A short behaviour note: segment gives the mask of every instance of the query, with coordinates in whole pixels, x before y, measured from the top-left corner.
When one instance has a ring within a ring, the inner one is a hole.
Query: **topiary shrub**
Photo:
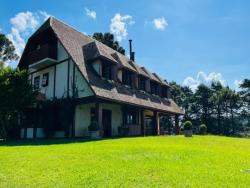
[[[185,137],[192,137],[192,130],[193,126],[192,128],[192,122],[190,121],[185,121],[183,126],[184,130],[184,133]]]
[[[205,124],[201,124],[199,127],[199,131],[201,135],[205,135],[207,132],[207,126]]]
[[[192,130],[192,122],[190,121],[185,121],[184,124],[183,128],[184,126],[184,130]]]

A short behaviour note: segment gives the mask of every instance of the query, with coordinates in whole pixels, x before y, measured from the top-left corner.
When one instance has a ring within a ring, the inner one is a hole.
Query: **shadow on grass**
[[[36,146],[49,145],[64,144],[81,143],[96,142],[105,140],[118,139],[121,137],[113,137],[111,138],[96,139],[80,138],[61,138],[43,139],[27,139],[9,140],[6,141],[0,140],[0,147],[3,146]]]

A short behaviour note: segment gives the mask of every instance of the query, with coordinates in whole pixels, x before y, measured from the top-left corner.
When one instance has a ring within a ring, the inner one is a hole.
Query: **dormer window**
[[[138,81],[138,85],[139,89],[145,91],[146,89],[146,78],[142,76],[139,76]]]
[[[152,82],[150,83],[151,89],[151,93],[155,95],[159,95],[159,86],[158,88],[159,84],[155,82],[150,81]]]
[[[122,79],[123,84],[130,86],[132,86],[132,72],[127,70],[123,70]]]
[[[102,75],[101,76],[109,80],[113,79],[112,78],[112,65],[104,63],[102,63]]]
[[[162,87],[162,97],[164,98],[168,98],[168,88],[166,87]]]

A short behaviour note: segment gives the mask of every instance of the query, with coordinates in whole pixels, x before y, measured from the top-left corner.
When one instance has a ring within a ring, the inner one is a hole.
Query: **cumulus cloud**
[[[120,42],[125,39],[126,39],[127,35],[128,35],[127,28],[128,25],[131,25],[135,23],[132,17],[133,16],[127,15],[122,15],[118,13],[111,19],[110,30],[110,32],[113,33],[116,38],[116,40]]]
[[[45,19],[48,18],[49,14],[48,15],[45,11],[41,11],[33,13],[29,11],[25,11],[27,12],[21,12],[17,14],[12,18],[10,20],[11,26],[11,30],[9,34],[7,34],[7,36],[13,43],[16,49],[16,53],[20,56],[25,46],[26,37],[36,30],[35,29],[39,26],[41,19]]]
[[[85,8],[86,15],[92,18],[92,19],[96,19],[96,12],[93,10],[91,10],[87,8]]]
[[[161,18],[155,18],[153,21],[154,27],[158,30],[165,30],[165,27],[169,26],[168,25],[168,24],[164,17],[159,17]]]
[[[236,91],[240,91],[241,90],[240,87],[241,83],[242,85],[243,80],[235,80],[234,83],[234,87]]]
[[[185,79],[184,78],[183,84],[184,86],[188,86],[189,87],[194,91],[197,89],[198,85],[203,84],[207,85],[207,86],[211,85],[211,83],[215,81],[216,82],[220,82],[224,87],[226,84],[226,82],[221,73],[212,72],[208,74],[205,73],[201,71],[197,74],[196,78],[189,76]]]
[[[40,15],[44,17],[44,20],[46,20],[50,17],[52,16],[45,11],[39,11]]]

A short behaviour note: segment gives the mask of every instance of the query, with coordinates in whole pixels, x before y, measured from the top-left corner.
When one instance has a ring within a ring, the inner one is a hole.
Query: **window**
[[[164,87],[162,87],[162,97],[164,98],[168,98],[168,88]]]
[[[138,87],[139,85],[139,89],[145,91],[145,89],[146,79],[144,77],[140,76],[139,75],[138,83],[139,81]]]
[[[123,70],[122,80],[123,84],[130,86],[132,86],[132,72],[131,72],[127,70]]]
[[[138,113],[135,111],[129,111],[131,112],[126,112],[125,117],[125,124],[138,124]]]
[[[34,89],[39,89],[40,85],[40,76],[36,76],[34,79]]]
[[[151,93],[156,95],[160,94],[158,92],[158,84],[154,82],[151,82],[150,86],[151,84]]]
[[[102,77],[103,77],[110,80],[112,79],[112,66],[105,63],[102,63]]]
[[[44,87],[48,86],[49,80],[49,73],[45,73],[44,75],[43,73],[42,82],[42,86]]]

